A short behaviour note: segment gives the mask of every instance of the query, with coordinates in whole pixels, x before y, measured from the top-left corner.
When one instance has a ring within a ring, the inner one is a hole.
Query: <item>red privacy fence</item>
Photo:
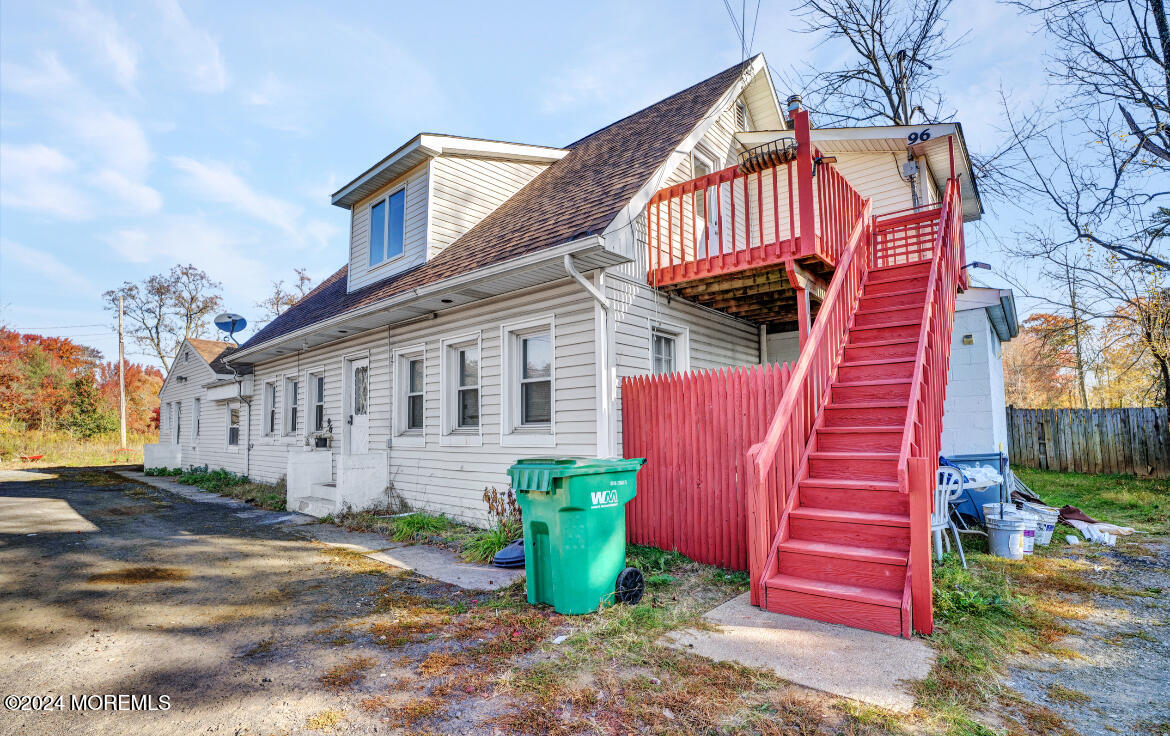
[[[638,478],[638,493],[627,509],[628,541],[676,551],[698,561],[737,570],[748,570],[747,506],[748,450],[762,439],[786,386],[790,366],[777,364],[626,378],[622,384],[623,449],[625,458],[645,457],[647,462]]]

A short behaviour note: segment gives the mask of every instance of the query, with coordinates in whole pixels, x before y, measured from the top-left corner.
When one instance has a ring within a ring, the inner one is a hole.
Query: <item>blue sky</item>
[[[182,261],[196,264],[222,283],[226,306],[250,317],[273,279],[291,279],[293,267],[306,267],[316,280],[328,275],[347,259],[347,212],[328,204],[332,192],[421,130],[561,146],[740,60],[740,45],[721,1],[655,3],[411,3],[221,3],[166,0],[42,2],[10,0],[0,5],[0,320],[13,328],[73,337],[116,357],[116,342],[100,294],[124,280],[137,280]],[[970,33],[945,70],[947,89],[973,149],[995,145],[1000,85],[1024,105],[1045,95],[1042,49],[1033,30],[1009,9],[988,0],[964,0],[952,11],[952,33]],[[779,71],[807,62],[832,65],[844,51],[793,30],[801,26],[787,3],[762,3],[753,46]],[[1016,213],[989,213],[984,225],[1007,236]],[[975,235],[967,245],[972,257],[995,261],[997,255]],[[1000,286],[1001,279],[981,273],[983,282]],[[131,344],[130,359],[149,360]]]

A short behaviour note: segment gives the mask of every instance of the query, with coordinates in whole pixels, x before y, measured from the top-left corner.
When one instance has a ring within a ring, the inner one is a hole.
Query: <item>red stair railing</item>
[[[828,400],[829,390],[844,348],[870,264],[873,222],[870,201],[866,200],[851,224],[833,277],[813,327],[790,374],[788,384],[763,440],[749,450],[749,567],[752,605],[760,605],[765,580],[774,570],[778,545],[787,538],[787,519],[796,498],[796,484],[807,475],[806,451],[813,436],[817,419]]]
[[[961,285],[964,250],[961,193],[958,179],[952,178],[947,183],[933,247],[933,261],[927,285],[925,308],[919,339],[898,465],[899,491],[911,494],[911,547],[907,579],[912,602],[915,631],[930,634],[932,617],[929,515],[933,501],[934,473],[940,448],[943,410],[948,373],[956,294]]]

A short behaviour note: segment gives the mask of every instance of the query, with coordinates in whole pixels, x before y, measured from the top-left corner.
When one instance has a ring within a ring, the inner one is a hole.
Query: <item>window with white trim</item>
[[[656,374],[667,374],[685,371],[689,370],[688,339],[688,333],[687,328],[661,324],[650,324],[650,357],[651,373]]]
[[[404,251],[405,207],[405,189],[402,188],[370,204],[369,221],[369,265],[372,267],[384,262],[392,260],[402,255]]]
[[[294,435],[298,431],[299,417],[300,383],[299,376],[285,377],[284,383],[283,402],[283,434],[288,435]]]
[[[746,103],[739,99],[735,105],[735,123],[738,132],[747,132],[751,131],[751,122]]]
[[[174,443],[179,444],[181,437],[181,410],[182,405],[181,401],[174,404],[175,409],[174,414],[173,437]]]
[[[227,445],[232,446],[238,446],[240,438],[240,405],[228,405],[227,412]]]
[[[269,436],[276,434],[278,425],[277,418],[276,391],[276,382],[266,382],[264,385],[263,404],[264,408],[264,426],[263,431],[264,435]]]
[[[449,438],[450,443],[457,443],[459,435],[479,437],[480,433],[480,336],[446,339],[441,343],[442,367],[441,371],[442,391],[440,402],[443,423],[442,430],[443,438]]]
[[[193,412],[194,428],[194,438],[198,440],[201,430],[201,399],[197,397],[194,400]]]
[[[323,373],[310,373],[308,385],[311,412],[311,424],[313,432],[324,432],[326,427],[325,404],[325,378]]]
[[[555,447],[555,328],[552,316],[502,327],[502,347],[501,445]]]
[[[393,423],[394,427],[395,442],[408,446],[424,446],[426,403],[425,397],[426,385],[426,359],[424,346],[419,345],[400,349],[394,352],[394,369],[395,395]]]
[[[425,416],[425,362],[422,355],[406,360],[405,409],[405,430],[413,432],[422,432],[424,428]]]

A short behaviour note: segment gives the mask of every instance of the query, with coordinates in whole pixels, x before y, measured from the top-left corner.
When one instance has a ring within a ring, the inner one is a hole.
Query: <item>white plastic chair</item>
[[[951,516],[951,503],[961,497],[963,490],[963,476],[960,471],[949,467],[939,467],[931,519],[931,526],[937,560],[942,561],[944,543],[949,550],[950,542],[946,535],[948,528],[952,532],[963,567],[966,568],[965,557],[957,528]]]

